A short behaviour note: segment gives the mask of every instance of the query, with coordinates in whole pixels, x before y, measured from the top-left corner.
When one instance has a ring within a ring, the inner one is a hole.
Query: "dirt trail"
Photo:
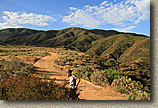
[[[78,88],[81,90],[83,90],[80,95],[79,98],[85,100],[127,100],[127,95],[123,94],[122,94],[111,89],[110,86],[107,86],[106,88],[92,84],[91,82],[84,80],[81,79],[81,81]],[[56,78],[56,83],[61,84],[62,84],[65,79],[68,80],[68,77],[66,76],[66,72],[55,68],[54,66],[53,68],[54,62],[54,60],[57,59],[58,55],[56,53],[52,53],[51,51],[50,55],[42,58],[33,65],[38,68],[36,69],[37,73],[38,74],[45,74],[50,75],[51,80],[52,79]]]

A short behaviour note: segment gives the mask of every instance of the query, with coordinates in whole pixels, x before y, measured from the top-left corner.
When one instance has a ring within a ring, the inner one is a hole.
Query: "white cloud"
[[[92,15],[88,14],[87,12],[80,9],[78,9],[75,13],[71,13],[69,16],[65,16],[63,19],[63,22],[67,22],[71,24],[72,25],[79,25],[77,24],[82,25],[85,27],[94,27],[94,28],[98,26],[100,23],[99,21],[95,19]]]
[[[105,1],[101,3],[100,6],[104,5],[109,1]]]
[[[115,4],[110,3],[106,1],[103,2],[99,5],[94,6],[86,5],[80,9],[79,9],[75,7],[71,7],[68,13],[69,13],[69,15],[63,17],[63,22],[69,23],[72,25],[80,25],[84,27],[95,28],[93,27],[98,27],[102,25],[110,24],[117,27],[118,25],[120,29],[121,28],[128,28],[129,30],[135,27],[136,25],[137,24],[144,20],[146,20],[150,18],[150,0],[124,0],[119,3]]]
[[[141,14],[138,19],[135,23],[137,24],[138,23],[142,20],[145,20],[149,18],[150,14],[150,0],[136,0],[132,2],[136,5],[136,6],[138,10]]]
[[[5,23],[0,23],[0,27],[1,29],[8,28],[17,28],[22,27],[16,24],[10,24],[7,22],[3,22]]]
[[[70,7],[68,8],[71,10],[76,10],[78,8]]]
[[[117,28],[113,29],[116,30],[124,32],[128,32],[137,26],[130,26],[125,28],[119,29]]]
[[[57,20],[55,19],[50,16],[46,15],[42,15],[33,13],[19,12],[15,12],[3,11],[4,16],[3,16],[0,18],[4,21],[2,22],[0,22],[0,28],[13,28],[22,27],[18,24],[30,24],[38,26],[44,26],[50,24],[47,22],[52,22]]]

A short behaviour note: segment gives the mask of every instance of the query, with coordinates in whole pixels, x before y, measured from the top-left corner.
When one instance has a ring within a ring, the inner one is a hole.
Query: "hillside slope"
[[[83,49],[82,47],[84,47],[91,44],[92,42],[102,38],[107,38],[105,37],[113,36],[119,34],[125,34],[112,30],[107,31],[103,30],[95,30],[97,29],[92,30],[88,30],[80,28],[69,28],[61,30],[50,30],[48,31],[34,30],[23,28],[16,28],[18,29],[11,28],[7,28],[9,29],[0,30],[0,42],[7,43],[5,44],[20,45],[27,45],[44,46],[55,47],[60,46],[64,46],[69,48],[73,48],[77,49],[81,51],[85,51],[87,47]],[[136,34],[130,34],[136,36],[138,35]],[[145,35],[140,35],[143,36]]]
[[[129,62],[130,59],[130,63],[133,60],[142,59],[143,57],[148,58],[149,61],[150,55],[150,39],[149,37],[133,36],[129,34],[119,34],[117,35],[112,36],[102,39],[100,39],[96,41],[91,44],[89,49],[85,52],[88,54],[92,54],[100,56],[105,56],[112,55],[114,58],[124,62]]]
[[[95,59],[93,64],[98,65],[102,68],[100,69],[114,68],[125,73],[134,80],[139,81],[145,86],[150,86],[150,37],[143,35],[132,33],[127,33],[119,32],[112,30],[97,30],[99,29],[90,30],[79,28],[73,27],[75,28],[69,28],[61,30],[50,30],[48,31],[34,30],[23,28],[14,29],[12,28],[1,30],[0,31],[0,43],[6,45],[4,44],[17,45],[39,46],[46,47],[64,47],[65,49],[69,49],[83,52],[87,54],[93,56],[91,57]]]
[[[34,30],[23,28],[16,28],[18,29],[11,28],[0,30],[0,42],[4,44],[17,45],[41,46],[54,47],[59,47],[63,46],[63,47],[75,50],[78,50],[85,53],[90,54],[101,56],[109,55],[114,56],[112,57],[121,61],[133,61],[138,59],[138,58],[150,60],[150,38],[146,36],[138,34],[118,32],[113,30],[105,31],[107,30],[97,30],[99,29],[90,30],[79,28],[74,28],[76,27],[73,28],[69,28],[61,30],[50,30],[48,31]]]
[[[17,45],[41,46],[54,47],[63,47],[75,50],[80,50],[78,51],[84,52],[88,54],[98,55],[99,56],[112,55],[114,59],[118,59],[122,61],[129,61],[129,59],[134,58],[131,60],[136,60],[141,57],[146,59],[149,60],[150,52],[150,38],[146,36],[132,33],[127,33],[119,32],[112,30],[107,31],[94,29],[95,30],[88,30],[80,28],[74,28],[76,27],[72,28],[69,28],[61,30],[50,30],[48,31],[34,30],[22,28],[15,29],[11,28],[2,30],[0,30],[0,42],[4,44]]]

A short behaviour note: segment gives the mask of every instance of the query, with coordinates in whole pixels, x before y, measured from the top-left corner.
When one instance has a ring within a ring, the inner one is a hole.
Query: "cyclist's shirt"
[[[69,77],[70,84],[70,88],[74,88],[75,85],[76,87],[76,81],[77,77],[73,75]]]

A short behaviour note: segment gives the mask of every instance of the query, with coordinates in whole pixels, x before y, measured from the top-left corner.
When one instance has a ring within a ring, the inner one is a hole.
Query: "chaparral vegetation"
[[[150,100],[150,37],[138,34],[128,33],[119,32],[111,30],[107,31],[94,29],[95,30],[88,30],[80,28],[71,28],[60,30],[41,31],[22,28],[18,29],[8,29],[0,30],[0,81],[0,99],[7,100],[46,100],[50,99],[57,100],[66,100],[65,91],[68,89],[64,86],[62,86],[55,83],[54,80],[49,81],[44,77],[37,77],[33,74],[35,73],[34,68],[32,64],[38,61],[42,57],[49,55],[49,52],[52,51],[58,54],[60,56],[53,62],[56,64],[56,68],[64,69],[67,66],[74,71],[75,75],[91,82],[97,85],[103,86],[110,85],[117,91],[128,94],[128,100],[135,100],[137,96],[142,100]]]

